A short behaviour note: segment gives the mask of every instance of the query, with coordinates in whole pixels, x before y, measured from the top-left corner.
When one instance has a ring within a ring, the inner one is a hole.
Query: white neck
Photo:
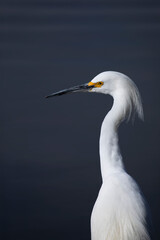
[[[113,95],[114,101],[113,106],[112,108],[106,116],[102,124],[100,138],[100,152],[101,170],[103,182],[105,180],[106,176],[112,172],[116,171],[120,171],[123,170],[123,166],[122,157],[120,153],[118,142],[118,134],[117,130],[120,123],[124,120],[125,116],[126,104],[125,97],[123,93],[117,93]]]

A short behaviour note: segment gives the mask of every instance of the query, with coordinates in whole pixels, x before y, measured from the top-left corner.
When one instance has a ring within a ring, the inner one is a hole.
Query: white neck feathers
[[[112,94],[114,100],[112,108],[106,116],[102,124],[100,138],[100,152],[101,168],[102,178],[104,182],[106,176],[111,173],[109,172],[118,171],[122,171],[123,169],[123,164],[118,143],[118,134],[117,130],[121,122],[125,120],[126,118],[129,119],[133,114],[133,117],[136,111],[141,118],[143,117],[143,111],[140,99],[140,96],[137,89],[133,84],[132,92],[125,89],[120,89]]]

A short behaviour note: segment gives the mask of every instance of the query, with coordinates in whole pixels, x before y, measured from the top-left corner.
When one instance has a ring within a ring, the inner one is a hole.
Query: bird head
[[[48,98],[56,96],[59,96],[65,94],[76,92],[95,92],[99,93],[110,94],[112,95],[113,90],[117,89],[116,88],[115,80],[117,79],[118,81],[118,74],[120,74],[121,73],[111,72],[104,72],[99,74],[89,82],[87,83],[76,86],[66,89],[53,93],[45,97]]]
[[[69,93],[78,92],[93,92],[107,94],[111,95],[114,99],[117,98],[120,105],[121,103],[124,107],[125,116],[126,118],[128,114],[128,120],[132,114],[137,113],[140,118],[143,119],[143,111],[140,94],[136,86],[132,80],[130,78],[123,74],[118,72],[111,71],[107,71],[99,74],[90,81],[90,82],[80,85],[66,89],[53,93],[45,97],[48,98],[58,96]]]

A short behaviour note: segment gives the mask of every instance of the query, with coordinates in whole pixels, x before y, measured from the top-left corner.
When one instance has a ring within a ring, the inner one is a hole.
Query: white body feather
[[[143,118],[143,111],[140,96],[138,90],[133,82],[126,76],[120,73],[114,72],[104,72],[95,77],[91,82],[103,81],[104,85],[99,89],[93,89],[93,91],[112,95],[114,99],[113,107],[104,119],[101,130],[100,143],[100,157],[102,178],[103,182],[93,209],[91,219],[91,236],[92,240],[151,240],[146,229],[146,211],[144,201],[141,195],[138,187],[134,180],[126,173],[124,169],[121,155],[119,150],[118,141],[117,129],[119,125],[124,119],[128,118],[136,112],[140,118]]]
[[[101,188],[99,194],[92,212],[91,221],[91,230],[92,240],[148,240],[150,239],[147,232],[145,228],[145,207],[137,186],[131,177],[122,171],[116,172],[110,174],[106,179]]]

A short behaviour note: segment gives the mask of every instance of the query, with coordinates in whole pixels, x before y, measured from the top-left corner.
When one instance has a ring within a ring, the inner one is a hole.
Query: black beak
[[[58,96],[69,93],[76,92],[83,92],[88,91],[88,90],[93,88],[94,86],[95,85],[89,86],[88,83],[85,84],[73,87],[59,91],[55,93],[49,94],[51,95],[46,96],[46,98],[55,97],[53,96]]]

